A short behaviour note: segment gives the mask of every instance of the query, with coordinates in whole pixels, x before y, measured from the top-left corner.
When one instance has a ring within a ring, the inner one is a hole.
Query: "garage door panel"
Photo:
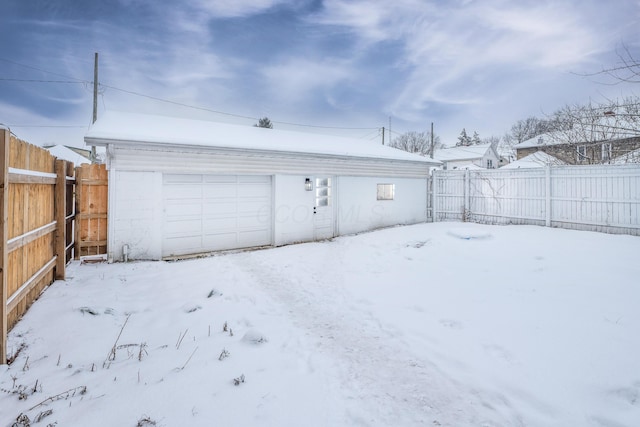
[[[260,216],[253,215],[249,216],[239,216],[237,219],[237,224],[239,229],[263,229],[268,226],[269,218],[265,216]]]
[[[202,175],[186,174],[163,174],[163,184],[189,183],[201,183],[203,179]]]
[[[165,206],[165,214],[168,220],[177,218],[193,216],[199,217],[202,212],[202,208],[201,204],[196,204],[192,202],[183,203],[167,203]]]
[[[271,176],[267,175],[248,175],[246,176],[238,176],[237,178],[237,182],[241,184],[245,183],[256,184],[262,183],[265,184],[270,187],[271,185]]]
[[[196,250],[201,246],[202,242],[202,238],[199,234],[196,236],[190,236],[170,237],[165,240],[171,242],[172,248],[177,253],[184,250]]]
[[[236,214],[238,210],[237,203],[225,200],[224,202],[218,202],[218,203],[207,201],[202,207],[202,212],[204,216],[228,214]]]
[[[233,183],[228,184],[207,184],[203,186],[203,197],[206,198],[216,199],[227,198],[233,198],[237,197],[237,184]]]
[[[194,219],[188,219],[174,220],[166,221],[164,231],[167,236],[176,237],[182,235],[196,235],[201,233],[202,227],[202,222],[200,218],[196,218]]]
[[[204,175],[203,180],[203,182],[208,183],[232,183],[234,184],[238,182],[238,177],[234,175]]]
[[[238,197],[253,197],[270,198],[271,192],[270,186],[262,184],[253,185],[249,184],[243,184],[238,186]]]
[[[163,256],[182,255],[193,253],[267,245],[271,244],[272,236],[272,193],[270,176],[233,176],[168,174],[163,177],[164,221]]]
[[[268,211],[270,211],[271,207],[269,201],[263,200],[250,200],[237,203],[237,212],[241,214],[248,213],[262,213]]]
[[[192,199],[193,200],[200,200],[202,197],[202,192],[201,187],[193,184],[187,185],[177,184],[172,185],[165,185],[165,191],[164,196],[165,200],[176,200],[176,201]]]
[[[208,250],[221,250],[238,248],[238,241],[236,232],[222,232],[218,233],[207,234],[203,236],[203,246],[209,248]]]
[[[264,241],[270,238],[270,234],[263,230],[254,230],[252,231],[245,231],[239,233],[239,242],[243,247],[259,246],[264,245]]]
[[[202,229],[204,233],[222,232],[228,230],[234,230],[237,226],[237,219],[234,215],[233,217],[208,218],[202,221],[203,228]]]

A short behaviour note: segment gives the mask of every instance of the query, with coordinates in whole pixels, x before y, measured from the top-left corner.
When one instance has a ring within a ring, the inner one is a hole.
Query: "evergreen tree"
[[[273,128],[273,124],[272,123],[268,117],[263,117],[265,118],[260,118],[258,124],[255,124],[254,127],[268,128],[271,129]]]
[[[472,141],[470,137],[467,135],[466,130],[467,129],[463,128],[456,144],[456,146],[468,146],[472,145]]]
[[[477,134],[477,130],[476,132],[475,130],[471,141],[473,143],[471,144],[477,145],[482,144],[482,140],[481,142],[478,132]]]

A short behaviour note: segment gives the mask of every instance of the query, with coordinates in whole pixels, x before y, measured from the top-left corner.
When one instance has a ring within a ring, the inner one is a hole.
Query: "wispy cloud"
[[[93,52],[100,52],[100,83],[177,102],[251,116],[269,114],[275,120],[347,124],[382,124],[392,115],[395,126],[421,129],[428,118],[457,127],[456,134],[473,120],[489,127],[500,127],[497,117],[551,110],[564,100],[574,102],[604,90],[572,75],[570,71],[597,70],[617,60],[614,49],[622,43],[635,44],[640,3],[566,0],[448,0],[260,0],[164,2],[160,8],[155,0],[122,0],[107,3],[91,2],[81,9],[72,0],[62,0],[33,9],[22,2],[10,2],[8,12],[0,18],[0,55],[64,75],[90,81],[93,77]],[[85,118],[91,112],[91,89],[82,87],[33,86],[13,84],[4,93],[20,109],[29,105],[38,112],[57,106],[49,115]],[[172,113],[170,105],[106,88],[100,108]],[[26,70],[7,66],[4,70],[11,78]],[[28,76],[39,79],[45,74],[29,69]]]
[[[287,3],[287,0],[229,0],[221,1],[199,0],[194,3],[198,8],[209,13],[211,18],[229,18],[240,17],[260,13],[282,3]]]
[[[329,89],[338,84],[351,80],[354,73],[350,61],[318,60],[299,58],[291,58],[286,61],[264,67],[262,73],[266,80],[265,85],[274,97],[283,98],[291,102],[298,102],[303,100],[319,89]]]

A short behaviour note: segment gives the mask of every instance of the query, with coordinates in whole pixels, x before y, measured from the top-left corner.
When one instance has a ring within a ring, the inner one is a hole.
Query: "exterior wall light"
[[[313,184],[310,178],[306,178],[305,181],[305,190],[308,191],[312,191],[313,189]]]

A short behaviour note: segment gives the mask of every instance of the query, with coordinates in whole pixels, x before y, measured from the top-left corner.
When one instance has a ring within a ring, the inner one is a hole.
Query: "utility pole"
[[[434,137],[433,122],[431,122],[431,126],[430,143],[430,158],[433,159],[434,155]]]
[[[98,54],[99,53],[95,52],[94,64],[93,95],[93,119],[92,124],[97,120],[97,107],[98,85]],[[96,147],[92,145],[91,150],[91,162],[95,164],[96,158]]]
[[[382,127],[382,145],[384,145],[385,133],[385,127]]]

